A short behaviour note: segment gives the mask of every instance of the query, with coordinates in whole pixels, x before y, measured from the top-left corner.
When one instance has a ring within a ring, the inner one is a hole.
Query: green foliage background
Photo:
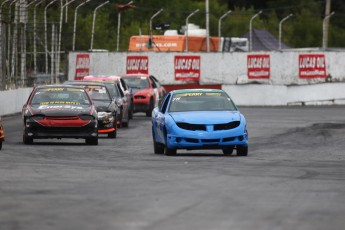
[[[253,28],[267,30],[278,38],[278,27],[280,20],[291,13],[295,15],[283,23],[283,40],[288,46],[296,48],[309,47],[322,47],[322,22],[325,15],[325,1],[313,0],[246,0],[209,0],[210,36],[218,36],[218,20],[227,10],[232,10],[231,14],[222,20],[221,34],[225,37],[239,37],[249,31],[249,22],[251,17],[261,9],[262,14],[253,21]],[[121,11],[120,51],[127,51],[130,35],[149,34],[149,20],[159,9],[164,8],[163,12],[153,19],[153,24],[162,23],[170,23],[170,29],[180,30],[189,14],[197,9],[201,10],[189,19],[190,22],[205,28],[205,0],[136,0],[131,3],[137,7]],[[117,4],[125,4],[129,1],[111,1],[97,11],[96,18],[93,48],[98,49],[116,50],[116,44],[118,17]],[[94,9],[104,1],[92,0],[78,10],[76,41],[76,50],[90,50],[90,44]],[[345,5],[342,0],[332,0],[332,8],[336,12],[330,20],[328,47],[345,47]],[[74,8],[82,1],[77,1],[71,5],[68,14],[68,22],[63,24],[63,42],[62,47],[67,51],[72,49]],[[49,21],[58,21],[59,15],[58,7],[49,10]],[[162,34],[162,31],[153,31],[154,34]]]

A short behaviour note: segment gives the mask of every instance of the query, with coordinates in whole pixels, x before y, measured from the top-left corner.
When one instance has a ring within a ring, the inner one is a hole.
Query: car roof
[[[64,84],[77,85],[94,85],[105,86],[105,82],[99,81],[91,81],[75,80],[68,80],[70,81],[65,81]]]
[[[148,77],[151,75],[147,74],[138,73],[136,74],[126,74],[120,76],[122,77]]]
[[[84,79],[87,78],[103,79],[118,79],[122,77],[115,75],[87,75],[89,76],[85,76]]]
[[[61,84],[51,84],[49,85],[39,85],[34,88],[38,89],[47,88],[53,88],[51,87],[56,88],[60,87],[71,88],[79,88],[83,89],[83,87],[77,85]]]
[[[217,93],[224,92],[223,90],[219,89],[210,89],[204,88],[200,88],[198,89],[185,89],[175,90],[171,91],[172,94],[176,94],[189,93],[193,93],[206,92]]]

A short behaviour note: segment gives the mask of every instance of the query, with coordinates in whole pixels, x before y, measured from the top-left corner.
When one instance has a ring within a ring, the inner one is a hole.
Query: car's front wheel
[[[176,155],[177,151],[177,149],[173,148],[168,148],[165,144],[164,149],[164,154],[168,156],[171,156]]]
[[[149,106],[147,111],[146,112],[146,117],[151,117],[152,111],[154,108],[154,102],[152,98],[151,98]]]
[[[33,138],[28,136],[24,134],[23,135],[23,143],[27,145],[29,145],[33,144]]]
[[[98,145],[98,137],[89,137],[91,138],[86,138],[85,140],[86,144],[91,145]]]
[[[232,155],[233,151],[233,148],[231,147],[227,148],[223,148],[222,150],[224,155]]]
[[[117,134],[117,133],[116,129],[115,131],[108,133],[108,137],[111,138],[116,138]]]
[[[164,145],[153,140],[154,152],[156,154],[163,154],[164,152]]]
[[[237,156],[247,156],[248,154],[248,146],[246,145],[240,145],[236,147],[237,149]]]

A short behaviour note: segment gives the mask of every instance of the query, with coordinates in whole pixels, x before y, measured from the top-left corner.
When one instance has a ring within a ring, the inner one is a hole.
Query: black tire
[[[163,154],[164,152],[164,145],[160,143],[156,142],[153,140],[154,152],[156,154]]]
[[[230,148],[226,148],[222,149],[224,155],[232,155],[233,151],[233,149],[231,146]]]
[[[108,133],[108,137],[111,138],[116,138],[117,134],[117,133],[116,129],[115,131]]]
[[[126,122],[122,122],[122,126],[120,127],[123,127],[128,128],[129,126],[129,112],[128,110],[127,117],[127,121]]]
[[[85,139],[85,143],[89,145],[98,145],[98,137],[90,137],[92,138],[87,138]]]
[[[172,156],[176,155],[177,151],[177,149],[174,149],[168,148],[165,144],[164,149],[164,154],[168,156]]]
[[[2,141],[0,141],[0,151],[2,148]]]
[[[23,142],[25,145],[29,145],[33,144],[33,138],[31,137],[29,137],[24,134],[23,135]]]
[[[131,105],[129,111],[129,119],[133,119],[133,102],[132,100]]]
[[[123,111],[121,108],[120,113],[120,115],[118,120],[116,121],[119,121],[119,124],[117,124],[117,128],[121,128],[122,126]]]
[[[247,156],[248,154],[248,146],[246,145],[240,145],[236,147],[237,149],[237,156]]]
[[[152,111],[154,108],[154,103],[152,98],[151,98],[149,107],[147,111],[146,112],[146,117],[151,117],[152,115]]]

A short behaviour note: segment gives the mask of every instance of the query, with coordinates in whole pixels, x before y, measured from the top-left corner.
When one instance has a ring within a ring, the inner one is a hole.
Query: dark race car
[[[106,84],[101,82],[81,81],[76,80],[74,81],[67,81],[63,84],[77,85],[83,87],[89,95],[95,105],[98,116],[98,134],[107,134],[111,138],[116,138],[117,134],[117,116],[119,109],[115,102],[112,98]]]
[[[2,143],[5,139],[4,131],[1,118],[0,116],[0,151],[2,148]]]
[[[82,79],[85,81],[91,81],[102,82],[107,83],[107,85],[111,84],[112,86],[113,87],[109,87],[111,93],[118,106],[120,109],[120,116],[119,123],[118,127],[126,127],[126,129],[129,125],[129,120],[133,118],[133,100],[132,95],[125,81],[125,80],[118,76],[112,75],[88,75],[90,76],[86,76]]]
[[[34,88],[29,97],[26,104],[22,107],[22,116],[24,128],[23,135],[23,140],[24,144],[32,144],[34,139],[63,138],[81,138],[85,139],[86,144],[94,145],[98,145],[98,128],[97,113],[94,105],[84,88],[75,86],[59,85],[44,85]]]

